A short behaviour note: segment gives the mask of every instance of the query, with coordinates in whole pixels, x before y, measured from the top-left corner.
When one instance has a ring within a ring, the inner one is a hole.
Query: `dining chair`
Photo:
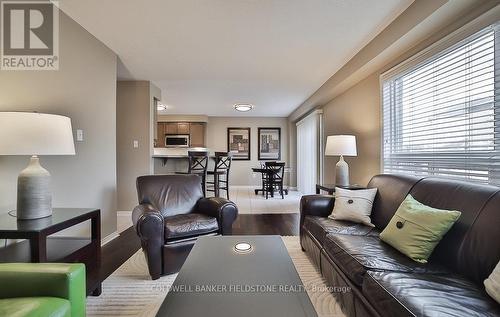
[[[212,179],[206,181],[207,186],[206,191],[209,192],[214,192],[215,197],[219,197],[221,189],[226,191],[227,200],[229,197],[229,175],[231,166],[232,158],[232,152],[215,152],[215,163],[213,171],[208,171],[207,175],[212,177]]]
[[[266,198],[267,199],[270,192],[273,197],[275,189],[278,189],[281,195],[282,199],[284,199],[284,192],[289,193],[284,187],[284,176],[285,162],[266,162],[265,165],[268,171],[267,176],[264,182],[263,178],[263,186],[265,190]]]

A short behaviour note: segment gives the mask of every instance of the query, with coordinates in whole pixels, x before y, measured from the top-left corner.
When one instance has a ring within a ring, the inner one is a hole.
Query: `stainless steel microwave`
[[[166,135],[165,138],[165,146],[168,148],[185,148],[189,147],[189,136],[188,134],[184,134],[182,135]]]

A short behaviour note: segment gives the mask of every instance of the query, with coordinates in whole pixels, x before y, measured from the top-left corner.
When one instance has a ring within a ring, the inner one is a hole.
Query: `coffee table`
[[[198,239],[156,315],[160,317],[173,316],[177,317],[192,316],[216,317],[233,316],[245,317],[250,316],[277,316],[290,317],[317,316],[310,300],[280,236],[219,236],[217,237],[203,237]],[[241,242],[248,242],[252,247],[251,251],[239,253],[235,249],[235,245]]]

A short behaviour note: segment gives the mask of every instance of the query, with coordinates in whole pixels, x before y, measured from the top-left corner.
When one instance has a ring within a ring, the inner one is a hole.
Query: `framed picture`
[[[281,128],[258,128],[258,160],[281,160]]]
[[[227,128],[227,144],[228,152],[233,152],[233,160],[250,160],[250,156],[251,154],[250,150],[251,134],[251,128],[238,128]]]

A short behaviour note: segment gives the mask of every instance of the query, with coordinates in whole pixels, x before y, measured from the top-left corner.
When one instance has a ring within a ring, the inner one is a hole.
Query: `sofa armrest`
[[[324,217],[328,217],[331,213],[333,209],[335,198],[331,195],[305,195],[301,197],[300,206],[300,211],[301,215],[308,215]]]
[[[147,259],[148,267],[150,274],[153,279],[157,279],[161,276],[162,268],[162,248],[165,242],[164,235],[164,216],[150,204],[142,204],[135,207],[132,213],[132,220],[136,231],[141,241],[141,245]]]
[[[203,214],[217,218],[219,226],[220,233],[223,235],[230,235],[232,232],[232,224],[236,219],[238,214],[238,210],[236,205],[232,201],[219,197],[212,197],[208,198],[202,198],[198,201],[196,211]]]
[[[301,197],[300,206],[300,219],[299,230],[302,235],[302,233],[304,220],[307,215],[324,217],[328,217],[331,213],[333,209],[335,198],[331,195],[317,195],[305,195]]]
[[[85,265],[80,263],[71,264],[63,263],[6,263],[0,265],[0,298],[39,297],[56,297],[66,299],[71,303],[71,316],[82,317],[86,316],[86,309],[85,302],[86,296]]]

